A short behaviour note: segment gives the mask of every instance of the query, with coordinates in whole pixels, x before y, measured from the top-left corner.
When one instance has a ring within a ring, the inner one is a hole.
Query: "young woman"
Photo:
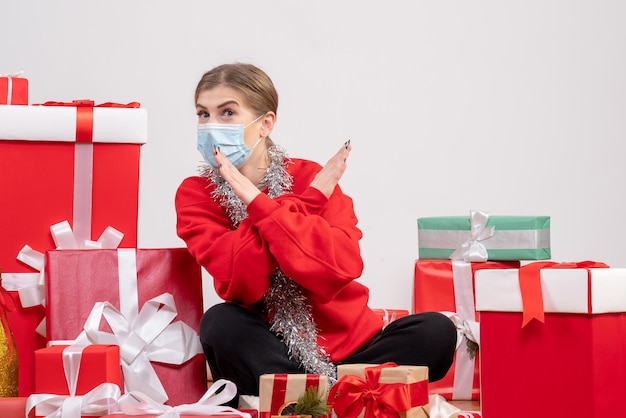
[[[346,141],[323,167],[312,161],[291,157],[270,139],[277,115],[278,95],[270,78],[261,69],[249,64],[235,63],[218,66],[203,75],[197,86],[195,97],[198,119],[198,149],[207,163],[199,175],[185,179],[176,193],[177,231],[197,261],[212,275],[217,294],[226,301],[206,310],[200,325],[200,337],[213,378],[233,380],[241,394],[258,395],[259,375],[266,373],[311,373],[328,375],[331,384],[336,377],[336,365],[342,363],[381,363],[390,361],[402,364],[429,366],[430,381],[441,379],[452,364],[456,341],[456,329],[447,317],[438,313],[421,313],[396,320],[383,329],[383,321],[368,306],[369,290],[357,280],[364,269],[359,244],[362,234],[358,228],[351,198],[343,193],[338,183],[346,168],[352,145]]]

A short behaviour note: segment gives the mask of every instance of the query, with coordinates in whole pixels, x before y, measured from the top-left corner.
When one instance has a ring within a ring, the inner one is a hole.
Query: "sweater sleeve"
[[[212,277],[217,294],[225,300],[251,306],[261,299],[269,287],[271,275],[278,265],[269,250],[267,243],[262,240],[256,229],[247,218],[235,230],[224,211],[211,197],[206,187],[206,180],[199,177],[189,177],[179,186],[175,199],[177,218],[177,233],[185,241],[190,252]]]
[[[346,285],[362,274],[363,266],[359,244],[362,233],[356,226],[357,219],[354,213],[352,200],[337,187],[329,200],[317,189],[307,187],[302,194],[288,194],[272,200],[267,195],[259,195],[248,207],[250,218],[262,237],[268,244],[275,259],[285,273],[307,291],[309,295],[321,303],[331,300]]]

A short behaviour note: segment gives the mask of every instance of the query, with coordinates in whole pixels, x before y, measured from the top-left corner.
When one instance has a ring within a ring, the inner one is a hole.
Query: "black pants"
[[[293,374],[305,373],[298,363],[289,359],[286,345],[270,331],[268,324],[255,314],[235,304],[223,303],[212,307],[204,313],[200,326],[200,338],[214,381],[221,378],[229,380],[236,384],[239,394],[258,395],[260,374],[284,373]],[[406,316],[393,321],[358,350],[339,364],[361,363],[376,364],[391,362],[401,365],[420,365],[429,367],[429,381],[441,380],[452,364],[456,343],[456,329],[452,322],[444,315],[436,312],[428,312]]]

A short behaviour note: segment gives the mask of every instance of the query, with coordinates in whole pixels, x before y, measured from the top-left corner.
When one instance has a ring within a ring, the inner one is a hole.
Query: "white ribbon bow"
[[[168,400],[167,394],[151,364],[151,361],[180,365],[203,351],[197,333],[182,321],[172,322],[177,313],[173,295],[164,293],[145,303],[136,317],[132,319],[124,315],[108,302],[96,302],[84,326],[84,331],[76,338],[76,343],[111,344],[119,345],[125,384],[128,391],[137,391],[145,393],[162,404]],[[102,318],[110,325],[112,333],[99,330]]]
[[[163,418],[180,418],[181,414],[206,416],[215,414],[226,413],[234,414],[243,418],[251,418],[250,414],[228,407],[222,405],[235,397],[237,390],[235,384],[227,380],[221,379],[215,382],[207,391],[197,403],[191,404],[184,404],[174,407],[161,404],[142,392],[134,391],[129,392],[120,398],[119,405],[121,412],[127,415],[144,415],[153,414]],[[217,393],[222,388],[224,389]]]
[[[460,411],[460,409],[447,402],[443,396],[436,394],[432,394],[434,395],[429,395],[429,418],[450,418],[456,413]]]
[[[487,261],[488,255],[486,247],[480,242],[492,237],[495,232],[492,226],[488,227],[486,226],[489,216],[487,212],[477,211],[472,210],[470,213],[470,238],[452,253],[449,258],[453,260],[461,260],[469,262],[478,262]]]
[[[28,245],[24,245],[15,258],[35,270],[39,273],[3,273],[3,287],[7,290],[18,291],[20,302],[23,308],[41,305],[46,306],[45,271],[45,258],[44,254],[33,249]],[[86,240],[79,242],[76,238],[68,221],[66,220],[50,226],[50,230],[57,249],[99,249],[103,248],[112,249],[117,248],[123,239],[124,234],[110,226],[105,229],[97,241]],[[45,337],[46,333],[45,317],[38,326],[36,332]]]
[[[69,396],[54,394],[34,394],[27,397],[26,416],[35,407],[37,416],[42,414],[47,418],[79,418],[83,415],[103,415],[118,411],[118,401],[121,395],[120,388],[114,383],[102,383],[85,394],[80,396],[76,396],[76,389],[84,345],[72,345],[63,350],[63,363]]]
[[[462,342],[464,338],[475,343],[479,345],[480,343],[480,329],[479,322],[472,320],[468,320],[463,318],[456,313],[448,312],[442,312],[451,319],[454,324],[457,330],[457,344],[456,348],[458,349]]]

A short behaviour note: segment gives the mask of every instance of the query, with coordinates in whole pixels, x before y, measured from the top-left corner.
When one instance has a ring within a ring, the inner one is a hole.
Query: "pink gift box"
[[[542,414],[553,418],[578,417],[590,418],[612,416],[621,409],[626,393],[624,378],[626,374],[626,340],[622,337],[626,326],[626,268],[544,268],[537,271],[536,281],[544,317],[542,322],[534,318],[523,327],[524,305],[528,303],[528,294],[521,291],[519,269],[480,271],[476,273],[476,306],[480,312],[482,384],[481,408],[484,418],[507,417],[511,418]],[[527,404],[528,408],[510,407]]]
[[[176,316],[168,321],[168,328],[158,336],[164,335],[176,325],[183,325],[192,331],[192,336],[176,337],[185,345],[199,346],[198,329],[203,311],[201,273],[200,267],[185,248],[163,249],[52,250],[46,253],[46,275],[48,296],[47,313],[47,334],[51,340],[74,340],[80,335],[96,305],[103,306],[107,303],[130,323],[135,323],[132,318],[141,316],[144,308],[154,306],[165,307],[164,296],[171,297],[175,305]],[[172,362],[154,361],[150,362],[168,397],[167,404],[176,405],[196,402],[207,390],[206,362],[200,349],[181,365]],[[96,325],[97,331],[108,333],[106,338],[112,337],[110,324],[98,321]],[[143,330],[133,328],[134,332],[141,334],[155,325],[149,322]],[[158,310],[150,320],[158,319],[165,311]],[[129,375],[124,369],[124,377],[128,389]],[[122,357],[127,359],[122,348]],[[144,350],[153,346],[147,345]]]
[[[426,260],[418,259],[414,267],[414,287],[413,308],[415,313],[430,311],[448,312],[457,314],[458,319],[478,322],[479,316],[475,309],[473,278],[477,270],[486,269],[493,269],[514,268],[519,266],[519,261],[501,262],[497,261],[477,262],[469,263],[461,261],[441,260]],[[440,380],[429,383],[429,393],[438,394],[449,400],[480,400],[480,378],[479,355],[471,359],[467,349],[467,341],[463,336],[461,343],[457,350],[454,361],[448,373]]]
[[[0,226],[4,236],[0,243],[0,266],[3,271],[3,284],[10,292],[17,305],[16,311],[9,313],[20,360],[19,377],[19,396],[27,396],[34,390],[34,350],[45,347],[45,338],[35,331],[46,313],[40,303],[29,305],[21,303],[16,288],[28,282],[28,286],[36,287],[38,270],[16,259],[26,245],[41,253],[57,247],[50,232],[50,226],[63,221],[69,221],[77,240],[96,240],[109,225],[124,234],[121,246],[137,247],[137,228],[140,146],[147,141],[147,115],[144,108],[93,107],[93,103],[79,106],[0,106],[0,154],[3,162],[0,166],[0,195],[4,196]]]

